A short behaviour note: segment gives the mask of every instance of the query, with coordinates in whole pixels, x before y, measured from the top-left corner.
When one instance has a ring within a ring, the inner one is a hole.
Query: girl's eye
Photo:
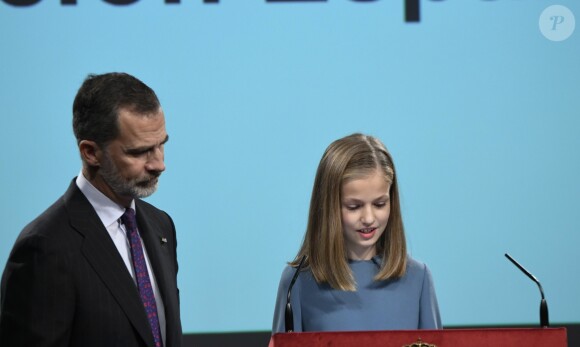
[[[352,211],[357,209],[358,207],[359,209],[359,205],[346,205],[346,209]]]

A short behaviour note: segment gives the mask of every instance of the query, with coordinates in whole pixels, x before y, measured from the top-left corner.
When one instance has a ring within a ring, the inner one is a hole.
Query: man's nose
[[[146,164],[146,169],[149,171],[153,171],[162,172],[165,170],[164,157],[164,152],[162,147],[158,147],[154,149],[153,149],[149,156],[148,160]]]

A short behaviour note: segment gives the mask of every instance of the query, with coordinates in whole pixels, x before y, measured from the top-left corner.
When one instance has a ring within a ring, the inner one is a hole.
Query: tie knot
[[[131,230],[136,229],[136,223],[135,212],[132,208],[127,208],[124,213],[121,217],[121,219],[123,223],[128,230]]]

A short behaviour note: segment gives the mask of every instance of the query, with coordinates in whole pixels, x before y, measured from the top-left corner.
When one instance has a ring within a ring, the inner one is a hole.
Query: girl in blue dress
[[[326,150],[319,164],[312,193],[307,228],[302,245],[295,259],[284,269],[280,281],[273,323],[273,333],[287,331],[341,331],[366,330],[441,329],[441,320],[431,274],[426,265],[408,256],[400,206],[396,172],[391,156],[379,139],[361,134],[354,134],[335,141]],[[301,260],[304,260],[291,290],[290,303],[292,315],[288,327],[285,321],[288,290]]]

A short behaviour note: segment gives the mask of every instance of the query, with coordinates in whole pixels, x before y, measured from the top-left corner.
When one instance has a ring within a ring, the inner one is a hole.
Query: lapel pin
[[[167,242],[167,238],[163,237],[162,236],[160,240],[162,245],[166,244]]]

